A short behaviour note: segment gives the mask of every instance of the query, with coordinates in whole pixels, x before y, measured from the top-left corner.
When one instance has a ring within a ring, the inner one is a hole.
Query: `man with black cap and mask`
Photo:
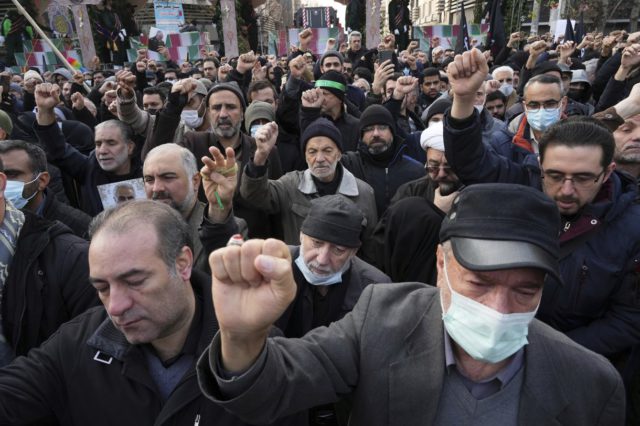
[[[297,288],[296,298],[275,324],[289,338],[301,337],[314,328],[321,326],[327,326],[343,317],[352,310],[364,289],[371,284],[392,282],[389,277],[376,268],[357,257],[356,253],[361,245],[362,234],[365,229],[366,221],[361,211],[352,201],[340,194],[313,199],[308,215],[302,223],[299,246],[290,246],[293,273]],[[311,425],[326,425],[337,424],[340,408],[334,409],[333,404],[310,408],[309,419]]]
[[[438,289],[418,283],[367,286],[351,313],[333,324],[313,330],[300,339],[267,338],[270,327],[287,308],[297,293],[288,247],[277,240],[253,241],[215,251],[210,257],[213,273],[212,294],[220,330],[197,366],[201,387],[207,397],[249,422],[261,423],[304,407],[333,402],[348,393],[352,402],[350,425],[513,424],[591,424],[622,425],[624,421],[624,390],[621,378],[610,363],[535,319],[546,275],[558,276],[560,214],[552,200],[533,188],[510,184],[471,185],[460,192],[442,226],[437,257]]]
[[[397,135],[395,121],[390,113],[385,107],[378,105],[370,105],[360,117],[360,141],[357,152],[345,152],[342,158],[342,164],[358,178],[369,183],[375,191],[377,211],[379,217],[384,213],[399,186],[405,183],[420,178],[426,174],[422,164],[405,154],[404,141]],[[399,77],[393,96],[401,99],[405,94],[414,89],[418,81],[413,77]]]

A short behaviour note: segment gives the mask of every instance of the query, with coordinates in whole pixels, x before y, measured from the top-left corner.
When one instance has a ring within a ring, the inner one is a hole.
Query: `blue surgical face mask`
[[[304,259],[304,255],[302,245],[300,245],[300,250],[299,255],[296,259],[295,262],[301,272],[307,281],[312,285],[333,285],[342,282],[342,275],[347,268],[349,267],[350,261],[347,261],[341,270],[329,275],[319,275],[311,271],[308,267]]]
[[[443,323],[448,334],[468,355],[477,360],[494,364],[506,359],[527,344],[528,327],[537,312],[537,307],[534,311],[523,313],[503,314],[452,290],[447,271],[446,253],[444,258],[444,276],[451,295],[450,305],[446,313],[443,313]]]
[[[513,84],[509,83],[503,83],[499,89],[506,97],[508,97],[513,93],[514,89]]]
[[[526,115],[528,124],[535,130],[539,131],[543,131],[547,130],[550,126],[554,124],[560,120],[560,108],[556,108],[552,110],[547,110],[543,108],[539,108],[537,111],[533,111],[527,110]]]
[[[203,117],[200,117],[197,110],[183,110],[181,114],[181,118],[185,125],[193,129],[196,129],[202,125],[203,121]]]
[[[8,200],[18,209],[22,209],[38,192],[37,188],[28,198],[24,198],[23,195],[24,188],[25,186],[34,182],[40,177],[40,173],[31,181],[26,183],[19,181],[11,180],[7,180],[5,189],[4,193],[4,197]]]

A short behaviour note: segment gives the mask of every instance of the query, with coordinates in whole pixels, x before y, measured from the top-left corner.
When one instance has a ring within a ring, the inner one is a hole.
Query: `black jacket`
[[[378,217],[381,217],[395,194],[400,185],[424,176],[425,170],[422,164],[404,154],[404,142],[397,137],[391,148],[394,152],[390,160],[385,163],[375,160],[368,151],[366,146],[361,142],[357,152],[345,152],[342,157],[341,162],[356,177],[368,183],[374,190]]]
[[[45,198],[42,213],[42,217],[50,221],[59,221],[71,229],[75,235],[83,238],[87,237],[89,225],[92,219],[92,217],[80,210],[63,203],[56,198],[52,191],[47,188],[45,191]]]
[[[57,330],[60,325],[99,303],[95,291],[88,281],[88,242],[72,234],[68,228],[60,223],[47,221],[29,212],[25,212],[25,222],[21,230],[15,252],[4,287],[2,301],[2,322],[4,335],[18,355],[26,354],[28,350],[39,345]]]
[[[328,116],[324,116],[327,118],[336,126],[341,133],[342,137],[342,152],[352,151],[356,151],[359,138],[359,119],[347,113],[343,112],[339,118],[335,120]],[[302,134],[308,125],[321,116],[320,108],[314,108],[300,107],[300,133]]]
[[[129,344],[123,334],[114,327],[103,307],[96,307],[66,324],[45,344],[0,371],[0,425],[43,424],[57,423],[67,425],[177,425],[229,425],[240,426],[245,424],[209,400],[201,393],[195,371],[195,361],[164,404],[148,369],[145,356],[140,346]],[[202,308],[202,326],[197,345],[197,355],[204,351],[218,329],[210,293],[211,280],[208,275],[193,270],[191,282]],[[293,424],[286,421],[278,421],[278,425]]]
[[[66,142],[64,137],[57,125],[41,126],[35,123],[34,128],[40,144],[45,150],[47,154],[47,159],[60,168],[63,172],[75,179],[80,184],[80,205],[82,210],[93,217],[102,211],[103,207],[97,186],[142,177],[142,167],[139,161],[133,159],[130,173],[126,175],[117,175],[103,170],[97,161],[94,150],[88,157],[81,153]]]

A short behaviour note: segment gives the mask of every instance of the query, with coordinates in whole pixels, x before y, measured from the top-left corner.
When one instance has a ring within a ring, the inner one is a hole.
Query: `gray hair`
[[[182,166],[186,175],[190,178],[198,173],[196,158],[192,152],[186,148],[173,143],[168,143],[166,144],[160,145],[150,150],[145,158],[145,162],[155,155],[168,154],[179,155],[182,162]]]
[[[512,79],[514,75],[514,70],[509,66],[501,66],[496,68],[492,71],[491,75],[495,80],[497,74],[503,72],[507,72]]]
[[[351,41],[351,39],[354,35],[355,36],[362,38],[362,34],[358,31],[352,31],[349,35],[349,41]]]
[[[114,127],[118,128],[122,137],[123,141],[126,143],[132,143],[133,129],[127,124],[119,120],[112,119],[110,120],[104,121],[95,126],[95,132],[103,128]]]

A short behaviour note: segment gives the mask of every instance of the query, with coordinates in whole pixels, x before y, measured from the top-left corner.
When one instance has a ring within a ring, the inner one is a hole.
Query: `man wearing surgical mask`
[[[213,272],[212,294],[220,331],[202,357],[198,370],[202,391],[212,400],[250,423],[259,423],[299,408],[334,401],[351,394],[350,425],[399,425],[429,425],[462,424],[489,425],[592,424],[596,417],[601,424],[623,425],[625,415],[624,390],[620,376],[606,360],[573,342],[569,338],[534,319],[542,294],[545,275],[558,277],[560,215],[553,201],[536,189],[514,184],[475,184],[462,189],[442,224],[437,258],[438,290],[417,282],[367,286],[350,314],[327,328],[314,329],[300,339],[267,338],[270,326],[298,295],[294,272],[289,267],[290,255],[284,244],[272,241],[248,241],[239,246],[220,249],[210,256]],[[250,409],[260,397],[261,410]],[[242,260],[242,275],[235,272]]]
[[[513,139],[513,143],[529,152],[538,153],[538,142],[544,131],[563,118],[567,102],[567,98],[563,94],[562,83],[557,77],[545,74],[541,74],[530,79],[525,86],[523,104],[525,113],[521,120],[516,134]]]
[[[54,193],[48,188],[50,177],[47,167],[46,154],[41,148],[34,144],[18,140],[9,140],[0,143],[0,159],[4,165],[4,172],[8,179],[5,189],[5,197],[18,209],[30,211],[46,219],[53,221],[57,220],[68,226],[77,236],[86,237],[91,217],[82,211],[72,207],[59,201]]]
[[[89,283],[87,257],[88,243],[72,233],[68,227],[57,221],[46,220],[26,207],[29,202],[32,206],[41,197],[40,189],[48,177],[42,167],[46,163],[45,154],[40,148],[20,141],[5,141],[0,144],[0,253],[0,285],[3,297],[0,301],[0,366],[4,366],[17,356],[24,355],[32,348],[39,346],[64,323],[99,302]],[[37,151],[38,160],[32,166],[29,154]],[[47,199],[51,200],[56,198],[52,195]]]
[[[514,70],[509,66],[501,66],[493,70],[491,74],[493,79],[501,83],[501,85],[499,90],[504,94],[507,99],[507,101],[505,110],[509,108],[517,102],[519,97],[514,88],[518,86],[514,82]]]
[[[350,312],[364,289],[370,284],[392,282],[389,277],[373,266],[356,257],[356,253],[361,245],[361,236],[366,220],[361,211],[352,201],[341,195],[337,194],[317,198],[311,201],[311,208],[301,227],[299,246],[288,246],[291,253],[293,274],[297,289],[296,298],[276,322],[276,326],[281,329],[286,337],[296,338],[301,337],[314,328],[320,326],[328,326]],[[316,407],[310,409],[310,425],[337,424],[333,403]]]

